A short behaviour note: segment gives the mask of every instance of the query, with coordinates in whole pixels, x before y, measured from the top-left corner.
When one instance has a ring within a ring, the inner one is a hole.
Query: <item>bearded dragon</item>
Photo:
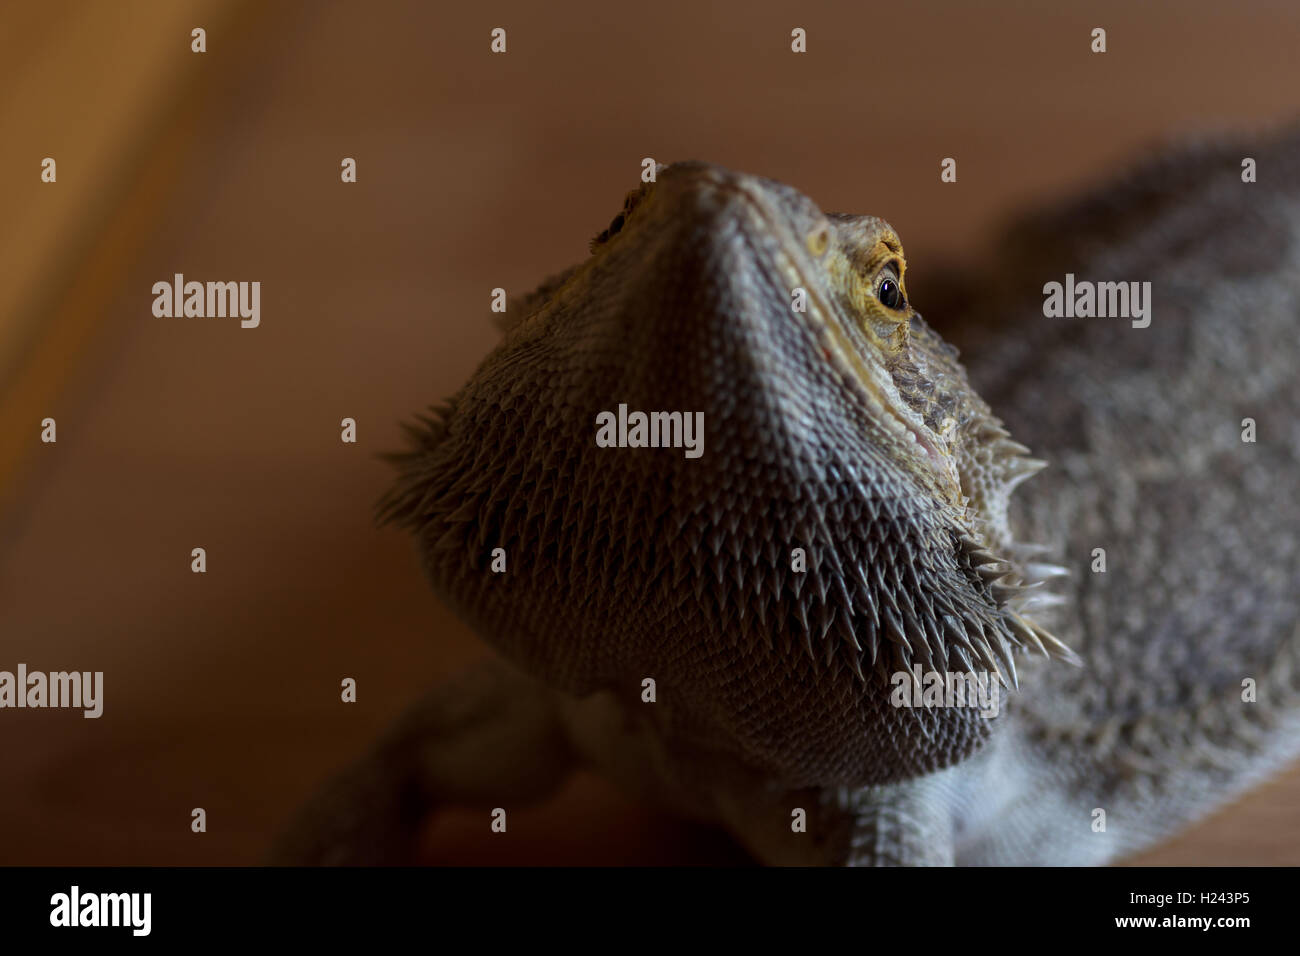
[[[793,187],[697,162],[660,167],[595,241],[588,261],[548,281],[508,311],[503,339],[460,392],[414,425],[380,516],[412,531],[433,590],[499,651],[502,659],[433,693],[309,807],[280,844],[278,859],[314,863],[403,862],[428,809],[458,803],[507,808],[544,798],[577,766],[593,766],[632,791],[684,815],[724,825],[760,861],[778,864],[1099,864],[1145,847],[1213,809],[1300,754],[1300,555],[1296,506],[1300,405],[1294,341],[1300,309],[1300,137],[1266,145],[1184,149],[1025,226],[1006,243],[963,320],[974,354],[970,374],[917,310],[898,233],[874,217],[826,214]],[[1044,317],[1042,287],[1069,272],[1082,279],[1151,281],[1151,320]],[[670,447],[603,447],[595,438],[600,413],[619,408],[702,412],[707,439],[697,459]],[[958,705],[900,706],[893,693],[899,672],[986,674],[1007,691],[995,717]],[[1241,157],[1257,160],[1259,182],[1242,182]],[[1257,441],[1243,441],[1243,419],[1254,419]]]

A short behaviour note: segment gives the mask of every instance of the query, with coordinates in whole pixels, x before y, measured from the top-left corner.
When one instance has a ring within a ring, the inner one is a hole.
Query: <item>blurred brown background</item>
[[[488,305],[493,286],[517,293],[579,259],[637,181],[640,160],[707,159],[795,184],[828,209],[883,215],[905,237],[912,294],[924,312],[926,275],[941,263],[974,264],[1002,216],[1105,174],[1161,138],[1216,129],[1263,128],[1300,115],[1299,6],[1286,3],[1094,3],[1068,10],[1056,4],[706,2],[452,5],[423,2],[19,2],[0,11],[0,582],[0,668],[104,670],[105,716],[91,721],[72,711],[0,711],[0,863],[255,863],[293,807],[429,686],[485,651],[427,592],[405,537],[371,527],[370,508],[389,476],[374,454],[399,445],[398,421],[456,389],[494,342]],[[429,825],[428,859],[455,862],[689,862],[739,859],[724,840],[636,806],[593,777],[580,777],[551,805],[512,815],[508,840],[488,834],[486,808],[454,813]],[[1300,773],[1293,772],[1139,860],[1151,863],[1300,863]],[[151,284],[179,272],[194,280],[261,280],[262,326],[243,330],[234,319],[155,319]],[[939,160],[958,158],[958,184],[940,184]],[[1109,53],[1089,53],[1091,27],[1107,28]],[[358,679],[359,703],[338,702],[342,677]],[[359,421],[359,444],[339,442],[343,416]],[[58,444],[40,444],[39,421],[57,418]],[[190,808],[207,808],[209,832],[190,833]],[[359,183],[340,183],[341,158],[357,158]],[[489,53],[489,31],[507,28],[508,53]],[[792,27],[807,29],[809,53],[789,52]],[[207,548],[208,573],[190,573],[190,550]],[[39,182],[43,157],[58,160],[58,183]],[[207,29],[207,53],[191,53],[191,28]]]

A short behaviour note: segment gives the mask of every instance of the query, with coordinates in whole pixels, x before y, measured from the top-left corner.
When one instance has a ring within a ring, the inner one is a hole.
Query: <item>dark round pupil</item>
[[[897,283],[891,279],[887,279],[882,282],[879,292],[879,299],[887,308],[894,309],[898,309],[902,307],[903,297]]]

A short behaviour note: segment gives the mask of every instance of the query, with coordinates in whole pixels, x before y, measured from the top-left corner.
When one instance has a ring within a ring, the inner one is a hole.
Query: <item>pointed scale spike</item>
[[[1040,586],[1043,582],[1039,581],[1031,584],[1014,585],[996,582],[991,585],[990,590],[995,600],[1000,604],[1004,604]]]
[[[1041,581],[1056,577],[1069,576],[1070,570],[1064,566],[1043,562],[1030,562],[1025,565],[1025,573],[1027,578]]]
[[[1049,463],[1041,459],[1031,458],[1021,458],[1016,460],[1016,467],[1007,472],[1004,479],[1007,491],[1013,489],[1028,479],[1039,473]]]
[[[982,664],[990,671],[994,673],[1005,685],[1006,681],[1001,672],[989,644],[981,634],[980,636],[972,635],[972,643]]]
[[[1013,454],[1017,456],[1027,456],[1031,454],[1032,450],[1023,444],[1007,437],[997,442],[996,448],[1003,453]]]
[[[1007,624],[1014,635],[1021,640],[1022,644],[1028,648],[1036,649],[1046,658],[1050,656],[1034,631],[1018,614],[1011,613],[1007,615]]]
[[[911,644],[915,656],[923,665],[926,671],[937,670],[932,651],[923,631],[918,635],[914,635]]]
[[[807,615],[806,606],[804,601],[800,600],[795,602],[795,609],[800,625],[800,630],[804,635],[808,634],[810,630]]]
[[[916,726],[927,741],[933,742],[933,738],[926,724],[924,715],[927,711],[919,712],[910,707],[905,709],[912,715]]]
[[[946,666],[948,659],[948,651],[942,636],[942,631],[936,619],[932,616],[927,616],[924,621],[929,641],[932,645],[934,658],[939,663]]]
[[[859,681],[865,683],[866,679],[861,664],[861,655],[851,653],[847,655],[849,663]]]
[[[853,648],[855,655],[861,655],[863,651],[852,623],[846,615],[841,614],[836,616],[836,629],[844,646]]]
[[[1010,432],[995,419],[989,418],[979,422],[975,429],[976,438],[987,441],[1009,438]]]
[[[946,615],[942,618],[943,627],[951,646],[970,649],[970,641],[968,635],[961,627],[957,618]]]
[[[1032,622],[1028,622],[1033,630],[1050,655],[1071,664],[1078,666],[1083,666],[1083,661],[1073,650],[1040,626]]]
[[[1023,600],[1018,608],[1022,613],[1040,609],[1048,609],[1065,605],[1069,601],[1062,595],[1049,592],[1039,592],[1031,595]]]
[[[997,656],[1002,668],[1010,678],[1011,684],[1015,690],[1019,691],[1018,677],[1014,663],[1012,648],[1009,642],[998,635],[994,635],[989,639],[993,649]]]
[[[887,607],[882,613],[885,620],[885,634],[891,641],[910,654],[912,649],[905,634],[901,620]]]

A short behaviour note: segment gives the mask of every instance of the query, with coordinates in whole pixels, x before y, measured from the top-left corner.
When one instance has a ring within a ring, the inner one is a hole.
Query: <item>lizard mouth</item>
[[[968,388],[953,355],[937,351],[929,330],[906,326],[890,341],[862,326],[853,312],[850,274],[842,263],[824,261],[803,239],[800,226],[759,191],[733,186],[743,199],[755,226],[751,249],[755,258],[767,261],[779,277],[772,291],[802,288],[807,294],[807,308],[792,315],[808,336],[809,358],[833,374],[846,400],[857,406],[860,416],[855,416],[875,467],[886,467],[923,487],[930,520],[946,525],[958,537],[957,572],[964,578],[964,616],[956,631],[944,631],[947,643],[961,646],[1002,680],[1016,681],[1011,648],[1034,648],[1046,656],[1077,662],[1077,657],[1055,637],[1019,613],[1019,592],[1033,585],[1014,582],[1025,577],[1018,563],[989,550],[987,530],[1001,523],[999,515],[985,511],[993,502],[976,488],[968,498],[963,489],[961,436],[982,413],[967,408],[965,420],[948,413],[936,414],[939,432],[926,421],[937,399],[931,388],[939,375],[945,389]],[[926,620],[946,628],[953,624],[951,579],[939,585],[924,579],[928,561],[917,557],[928,545],[895,543],[895,548],[913,555],[911,600],[922,605],[936,592],[950,595],[941,611],[931,610]],[[993,419],[987,449],[996,457],[1005,488],[1036,469],[1025,448],[1015,445]],[[944,660],[947,667],[969,662],[959,655],[945,657],[944,643],[930,644],[931,634],[910,618],[893,634],[885,627],[886,642],[908,630],[900,646]],[[899,599],[896,584],[883,585],[862,605],[874,614]],[[914,376],[926,382],[928,387],[904,394]],[[866,563],[874,574],[875,559]],[[1005,541],[993,544],[1001,552]]]
[[[947,474],[946,456],[939,448],[939,439],[935,438],[925,426],[914,422],[901,412],[875,384],[874,376],[868,374],[864,375],[853,366],[857,363],[845,362],[834,345],[829,341],[830,335],[825,322],[819,322],[817,331],[826,333],[822,336],[821,353],[827,364],[837,368],[847,378],[866,389],[874,400],[873,405],[892,415],[892,421],[901,426],[906,436],[905,440],[916,446],[917,451],[925,454],[938,473]]]
[[[959,508],[964,499],[959,475],[944,438],[934,433],[903,399],[882,357],[873,355],[867,342],[856,342],[846,326],[848,320],[826,292],[827,277],[816,275],[820,264],[790,250],[806,248],[779,210],[772,208],[761,193],[741,183],[714,184],[742,201],[755,220],[758,234],[780,239],[771,250],[788,289],[803,288],[808,295],[808,308],[797,316],[813,336],[823,362],[837,373],[843,385],[866,407],[868,418],[878,427],[877,437],[893,460],[910,464],[908,470],[922,480],[930,490]],[[755,249],[760,256],[765,250]]]
[[[960,481],[953,457],[947,453],[947,442],[929,429],[915,412],[908,408],[883,363],[867,354],[852,341],[832,307],[818,296],[809,293],[814,302],[805,317],[829,366],[837,371],[846,386],[864,400],[895,458],[910,459],[924,466],[912,470],[951,503],[958,504],[963,500]],[[799,267],[791,262],[791,268],[798,273]]]
[[[912,439],[928,457],[937,470],[946,471],[945,458],[934,442],[920,430],[905,423],[906,427],[909,429]]]

